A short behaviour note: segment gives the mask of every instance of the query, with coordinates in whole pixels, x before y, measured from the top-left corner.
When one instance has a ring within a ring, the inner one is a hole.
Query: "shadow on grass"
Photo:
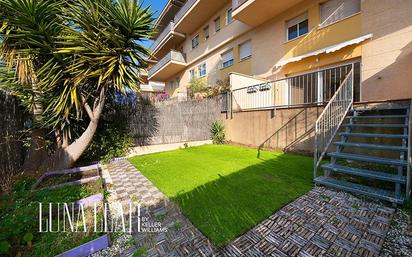
[[[189,192],[178,195],[172,199],[178,203],[184,213],[197,227],[201,231],[220,248],[270,216],[274,212],[311,189],[312,185],[312,176],[313,162],[311,158],[288,154],[281,154],[272,159],[245,168],[226,176],[222,176],[218,179],[198,187]]]

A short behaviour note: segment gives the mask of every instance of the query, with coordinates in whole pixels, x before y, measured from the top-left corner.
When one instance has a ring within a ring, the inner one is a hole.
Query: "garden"
[[[184,213],[198,229],[218,246],[224,246],[268,217],[277,210],[311,189],[312,185],[312,174],[307,171],[312,169],[313,159],[309,157],[270,151],[261,151],[258,157],[256,149],[227,145],[207,145],[154,154],[134,157],[129,161],[170,198],[177,203]]]
[[[226,248],[290,203],[302,196],[309,198],[308,193],[314,193],[312,179],[313,161],[311,157],[283,152],[257,149],[231,144],[226,138],[223,118],[230,113],[222,114],[224,102],[220,95],[231,89],[229,79],[215,81],[216,85],[210,86],[205,78],[193,79],[188,84],[187,101],[181,102],[170,98],[164,92],[147,97],[141,91],[152,54],[146,43],[159,33],[154,30],[155,12],[137,0],[0,0],[0,256],[34,257],[71,256],[135,256],[189,256],[194,247],[203,256],[210,256]],[[119,231],[106,228],[118,226],[118,219],[106,222],[106,214],[113,218],[118,210],[113,206],[117,203],[137,204],[137,208],[129,215],[131,225],[133,214],[138,218],[138,230]],[[306,200],[307,208],[327,207],[321,210],[326,212],[345,201],[354,199],[348,194],[332,202],[330,196]],[[369,201],[361,209],[357,203],[337,210],[343,213],[358,212],[362,215],[369,212]],[[143,234],[140,230],[140,215],[145,215],[146,223],[158,226],[160,232]],[[374,208],[379,221],[389,228],[388,209]],[[321,221],[332,226],[344,223],[333,218]],[[312,235],[318,232],[303,228],[299,232]],[[157,153],[141,154],[148,148],[155,149]],[[267,233],[274,231],[274,227],[265,228]],[[364,233],[371,240],[377,238]],[[304,215],[299,215],[301,226]],[[320,211],[312,208],[310,213]]]

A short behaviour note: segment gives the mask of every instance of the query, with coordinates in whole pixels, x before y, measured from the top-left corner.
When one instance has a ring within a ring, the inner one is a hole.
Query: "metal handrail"
[[[339,88],[330,100],[321,114],[316,121],[315,126],[314,158],[314,178],[317,178],[317,170],[329,147],[337,133],[347,114],[353,106],[354,99],[353,95],[354,91],[354,64],[352,64],[352,69],[346,77]]]
[[[158,71],[169,62],[172,61],[177,61],[181,63],[186,63],[185,56],[184,54],[178,51],[172,50],[167,54],[158,62],[148,71],[148,76],[150,77]]]
[[[174,23],[177,24],[190,9],[198,0],[188,0],[178,12],[175,16],[174,19]]]
[[[154,51],[168,34],[173,31],[174,27],[174,23],[172,20],[163,30],[159,36],[157,38],[152,44],[150,47],[153,51]]]
[[[316,71],[298,75],[290,76],[283,78],[275,80],[263,82],[261,83],[243,87],[232,90],[232,92],[244,89],[246,89],[252,86],[258,86],[262,84],[268,84],[282,81],[287,80],[293,79],[304,76],[312,75],[317,74],[321,72],[327,72],[339,68],[347,66],[351,66],[354,64],[347,64],[349,65],[344,65],[336,67],[324,69]]]
[[[232,0],[232,6],[233,10],[234,10],[238,8],[246,2],[248,1],[246,0]]]
[[[270,136],[262,143],[259,145],[258,149],[259,151],[263,148],[266,143],[270,141],[271,138],[280,133],[283,129],[291,124],[293,120],[296,120],[298,116],[304,112],[307,112],[307,108],[304,108],[291,118]]]

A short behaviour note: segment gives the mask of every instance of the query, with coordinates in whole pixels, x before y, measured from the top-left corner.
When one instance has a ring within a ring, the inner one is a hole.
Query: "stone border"
[[[100,166],[101,165],[96,164],[94,165],[86,166],[68,169],[61,170],[57,171],[49,171],[44,173],[36,182],[32,187],[31,189],[32,191],[36,189],[42,181],[43,181],[48,177],[54,175],[63,175],[73,173],[78,173],[93,170],[97,170],[97,174],[99,172]],[[96,176],[80,180],[69,182],[61,184],[48,187],[46,188],[49,189],[55,189],[63,186],[70,185],[77,185],[91,182],[96,180],[100,177],[99,174]]]
[[[110,243],[110,238],[108,233],[96,239],[91,241],[84,244],[71,249],[63,253],[55,256],[58,257],[85,257],[107,248],[109,247]],[[99,193],[79,200],[74,203],[76,209],[81,203],[86,208],[92,206],[96,203],[103,202],[104,198],[103,194]]]
[[[79,246],[65,252],[61,254],[54,256],[57,257],[86,257],[92,254],[102,250],[108,247],[109,247],[110,241],[108,234],[106,234],[96,239]]]

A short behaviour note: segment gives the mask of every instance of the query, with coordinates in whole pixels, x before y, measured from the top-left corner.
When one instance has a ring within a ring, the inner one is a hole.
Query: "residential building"
[[[141,82],[140,87],[140,94],[145,97],[151,98],[155,98],[158,94],[160,94],[164,93],[165,88],[165,84],[164,82],[150,81],[148,79],[148,75],[146,71],[144,71],[140,73]]]
[[[412,75],[407,70],[411,64],[411,58],[407,58],[411,52],[411,32],[411,1],[365,0],[291,0],[274,2],[270,0],[209,0],[170,0],[162,11],[155,25],[158,32],[156,39],[152,46],[153,59],[158,62],[149,69],[149,80],[165,82],[168,93],[173,96],[179,95],[184,99],[188,84],[193,77],[204,77],[211,86],[218,80],[223,80],[231,73],[236,73],[270,81],[354,62],[360,63],[358,75],[362,86],[358,85],[358,99],[363,101],[397,99],[402,99],[412,95],[412,88],[404,85]],[[234,89],[240,85],[231,85]]]
[[[149,68],[149,80],[166,82],[165,90],[171,95],[184,100],[187,96],[187,87],[192,79],[197,77],[205,80],[210,87],[220,80],[230,79],[231,90],[223,100],[222,109],[225,113],[224,117],[227,139],[233,142],[252,146],[314,153],[314,175],[316,183],[367,195],[401,204],[411,194],[411,152],[412,116],[410,110],[412,94],[412,0],[286,0],[282,1],[264,0],[198,0],[176,1],[170,0],[156,22],[157,38],[153,45],[153,61],[158,62]],[[396,184],[392,191],[364,184],[365,180],[356,180],[361,184],[344,181],[331,177],[332,173],[338,173]],[[353,161],[357,161],[388,166],[388,170],[381,172],[351,166]],[[322,165],[321,160],[326,156],[330,157],[330,164]],[[318,176],[317,167],[323,167],[325,176]],[[330,152],[331,146],[336,146],[336,152]],[[397,173],[389,172],[395,165]]]

